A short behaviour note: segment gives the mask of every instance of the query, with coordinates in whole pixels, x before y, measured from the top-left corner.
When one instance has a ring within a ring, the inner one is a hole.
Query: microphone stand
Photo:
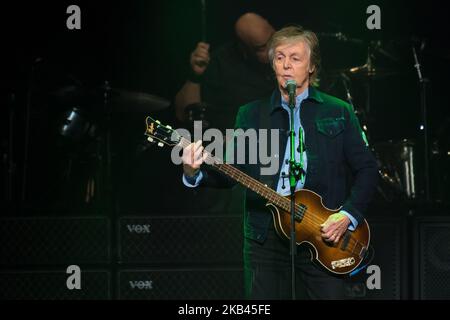
[[[427,83],[429,83],[429,79],[422,77],[420,66],[414,45],[413,44],[412,48],[415,65],[414,66],[417,70],[418,77],[420,85],[420,100],[422,119],[423,132],[424,154],[424,168],[425,196],[425,200],[428,201],[430,200],[430,189],[429,166],[429,148],[428,143],[429,139],[428,134],[429,133],[428,128],[427,112],[426,89]]]
[[[294,112],[296,99],[295,92],[289,92],[290,123],[290,149],[289,172],[290,189],[291,193],[290,198],[291,230],[290,240],[291,268],[291,273],[292,281],[291,285],[292,291],[292,299],[296,300],[296,294],[295,257],[297,254],[296,238],[295,217],[296,210],[295,209],[295,191],[297,183],[300,179],[300,176],[303,169],[300,163],[295,162],[295,131]],[[300,158],[303,154],[303,138],[300,127],[299,131],[300,143]]]

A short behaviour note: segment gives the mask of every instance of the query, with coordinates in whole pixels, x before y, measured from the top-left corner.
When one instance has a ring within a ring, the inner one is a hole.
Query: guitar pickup
[[[340,249],[344,251],[346,250],[348,245],[351,238],[351,235],[349,231],[347,230],[344,235],[342,241],[340,248]]]
[[[296,221],[301,222],[307,209],[307,208],[304,204],[300,204],[299,206],[299,210],[295,213],[295,217],[294,215]]]

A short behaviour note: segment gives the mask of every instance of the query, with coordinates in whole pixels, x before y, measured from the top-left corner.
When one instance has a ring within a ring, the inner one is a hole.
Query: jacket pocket
[[[344,118],[322,118],[324,119],[320,119],[316,120],[316,127],[318,131],[328,137],[333,138],[340,134],[345,128]]]

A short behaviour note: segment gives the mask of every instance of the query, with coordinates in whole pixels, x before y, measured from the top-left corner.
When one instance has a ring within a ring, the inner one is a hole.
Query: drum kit
[[[112,88],[106,80],[104,84],[96,88],[90,89],[83,87],[71,85],[60,88],[50,93],[50,95],[63,105],[73,105],[73,107],[66,111],[60,129],[60,134],[65,137],[75,140],[79,140],[86,136],[93,136],[102,121],[108,120],[112,114],[139,113],[150,113],[166,109],[170,105],[170,101],[158,96],[145,93],[116,88]],[[108,124],[103,123],[102,127],[109,128]]]
[[[355,113],[360,122],[364,137],[369,142],[375,141],[370,147],[378,161],[380,177],[378,192],[381,199],[389,202],[398,200],[413,201],[431,201],[430,188],[430,173],[429,164],[431,151],[428,145],[428,137],[426,109],[426,99],[421,99],[422,129],[422,136],[418,139],[410,136],[400,139],[379,140],[372,131],[380,125],[374,118],[375,104],[375,87],[380,83],[386,82],[403,73],[397,66],[401,65],[399,58],[380,41],[366,41],[348,36],[340,32],[338,33],[317,33],[321,41],[331,39],[336,42],[343,43],[349,47],[363,48],[365,63],[358,65],[351,65],[341,68],[331,68],[322,72],[325,85],[321,85],[321,89],[345,100],[352,106]],[[208,118],[208,107],[204,102],[186,107],[186,126],[192,129],[194,121],[201,120],[209,126],[215,126]],[[416,42],[408,43],[408,48],[413,50],[415,64],[410,69],[416,68],[419,78],[419,83],[425,83],[425,79],[421,77],[420,65],[415,50]],[[361,99],[354,99],[352,89],[357,84],[360,89],[358,94]],[[380,61],[388,61],[388,63],[381,63]],[[340,90],[333,90],[339,86]]]
[[[374,88],[379,84],[401,74],[400,70],[394,66],[399,64],[399,58],[384,47],[381,41],[372,41],[368,42],[360,39],[352,38],[342,33],[319,33],[318,36],[324,40],[332,40],[365,49],[365,63],[358,65],[351,65],[341,68],[331,68],[321,72],[321,90],[339,97],[345,100],[352,106],[355,113],[360,122],[364,137],[368,142],[377,141],[369,145],[378,161],[380,176],[380,182],[377,194],[385,201],[405,200],[410,201],[429,199],[424,176],[428,176],[428,170],[422,152],[424,142],[405,137],[404,139],[380,140],[372,133],[378,124],[374,119]],[[192,129],[194,121],[202,121],[214,126],[208,118],[208,109],[205,102],[188,106],[185,110],[186,126]],[[352,90],[356,85],[361,89],[358,93],[361,99],[354,99]],[[382,64],[378,61],[387,59],[390,63]]]
[[[55,96],[63,100],[69,97],[74,102],[73,97],[81,98],[85,103],[75,106],[67,112],[60,127],[60,134],[74,142],[78,142],[78,145],[88,145],[80,142],[90,138],[95,146],[93,156],[97,172],[88,182],[84,199],[85,203],[92,202],[95,198],[101,206],[114,206],[113,199],[114,188],[112,167],[114,150],[117,150],[113,132],[115,123],[112,118],[123,119],[126,114],[142,114],[143,116],[167,109],[170,105],[170,101],[159,96],[146,93],[111,87],[107,80],[101,86],[90,89],[82,88],[63,88],[60,92],[55,92]],[[95,194],[94,190],[98,190],[99,194]],[[139,144],[136,148],[142,148]]]
[[[373,90],[376,85],[385,81],[390,81],[392,77],[400,75],[400,68],[394,67],[400,64],[396,55],[385,49],[381,41],[372,41],[368,43],[362,40],[349,37],[341,33],[320,33],[319,38],[332,39],[361,47],[366,46],[366,60],[364,64],[360,65],[328,70],[323,73],[326,79],[331,80],[328,87],[332,92],[335,85],[340,82],[345,91],[339,96],[346,100],[353,108],[361,124],[363,134],[376,142],[370,147],[378,162],[380,177],[380,181],[377,194],[384,200],[390,202],[399,200],[412,201],[430,201],[430,172],[429,168],[430,152],[428,145],[428,139],[426,103],[424,88],[421,92],[421,124],[422,136],[419,140],[410,138],[382,140],[373,139],[372,129],[380,125],[373,118],[374,105],[373,100]],[[363,92],[364,100],[359,104],[354,102],[351,89],[353,84],[360,84]],[[412,43],[412,55],[415,63],[413,67],[417,69],[419,84],[423,84],[428,81],[421,76],[420,64],[418,60],[414,43]],[[391,62],[389,68],[379,63],[381,56]]]
[[[124,114],[142,114],[142,118],[151,113],[167,109],[170,105],[170,101],[162,97],[146,93],[111,87],[108,81],[96,86],[82,85],[80,81],[70,81],[70,84],[50,88],[42,86],[33,90],[32,106],[35,111],[31,112],[28,106],[24,116],[31,119],[25,123],[24,134],[27,141],[44,141],[53,146],[52,150],[51,161],[55,164],[53,182],[62,186],[55,192],[61,192],[63,197],[67,196],[74,203],[95,208],[111,206],[112,178],[112,164],[116,154],[117,143],[114,139],[118,134],[115,127],[116,119],[124,119]],[[36,179],[25,168],[22,173],[21,202],[25,203],[31,196],[31,186]],[[31,154],[31,158],[24,158],[24,167],[34,165],[36,154],[34,149],[29,151],[33,146],[27,142],[25,146],[25,152]],[[12,191],[15,172],[9,170],[11,177],[8,178],[8,185]],[[37,124],[31,117],[45,118],[45,124]],[[49,129],[44,132],[37,132],[39,136],[35,136],[36,130],[44,125]],[[19,196],[10,194],[7,199],[11,201]]]

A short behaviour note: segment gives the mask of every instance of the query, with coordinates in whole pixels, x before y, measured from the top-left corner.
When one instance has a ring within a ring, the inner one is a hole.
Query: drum
[[[185,115],[188,123],[192,126],[193,126],[195,121],[202,121],[202,128],[209,128],[211,124],[210,125],[209,114],[209,106],[205,103],[195,103],[188,105],[185,109]]]
[[[78,107],[73,107],[72,109],[68,110],[64,113],[64,118],[60,127],[60,134],[64,137],[70,140],[75,141],[79,141],[88,136],[91,137],[95,135],[96,131],[96,125],[92,123],[85,111]]]
[[[415,142],[409,139],[405,139],[400,141],[389,141],[375,144],[372,149],[377,159],[381,178],[380,187],[380,191],[385,199],[392,201],[401,198],[416,199],[418,196],[417,166],[417,155]]]

